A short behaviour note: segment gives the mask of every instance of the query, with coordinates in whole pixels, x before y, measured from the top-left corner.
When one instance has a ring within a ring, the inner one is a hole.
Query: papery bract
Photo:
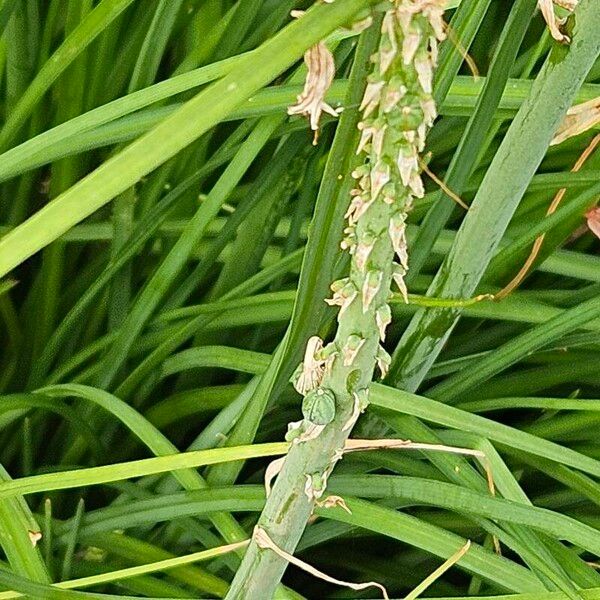
[[[596,206],[588,211],[586,214],[587,224],[589,228],[594,235],[600,239],[600,206]]]

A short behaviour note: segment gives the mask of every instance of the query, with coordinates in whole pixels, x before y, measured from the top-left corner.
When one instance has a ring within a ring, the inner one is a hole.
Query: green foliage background
[[[0,277],[0,548],[0,598],[223,598],[244,548],[224,554],[219,547],[247,539],[264,501],[263,472],[270,459],[286,452],[283,437],[287,423],[300,417],[300,400],[288,383],[310,335],[331,336],[336,313],[324,303],[330,282],[346,268],[339,246],[348,202],[362,82],[348,81],[358,36],[347,27],[386,2],[351,0],[315,4],[302,19],[291,19],[289,10],[310,8],[311,2],[283,0],[4,0],[0,2]],[[598,131],[591,130],[558,146],[548,146],[569,105],[600,96],[600,4],[583,0],[569,24],[574,43],[564,48],[551,40],[533,0],[464,0],[450,3],[446,15],[453,35],[442,46],[435,91],[441,115],[429,136],[430,168],[471,206],[466,216],[431,180],[409,219],[410,304],[394,300],[394,320],[385,345],[394,358],[389,379],[372,387],[372,402],[358,432],[478,449],[488,457],[498,492],[491,497],[480,464],[455,454],[385,450],[346,455],[330,480],[330,490],[346,499],[351,515],[340,508],[320,509],[301,540],[298,556],[339,579],[381,581],[395,597],[404,597],[469,539],[474,543],[458,565],[433,584],[424,595],[457,599],[486,596],[519,600],[600,599],[600,375],[600,262],[597,239],[585,229],[584,214],[600,196],[600,153],[593,154],[579,173],[569,171]],[[345,107],[343,120],[325,119],[317,146],[305,121],[285,114],[303,85],[303,51],[325,37],[335,50],[337,73],[328,101]],[[349,593],[290,568],[277,595],[288,598],[372,597],[373,591]],[[498,291],[517,272],[539,234],[547,236],[533,271],[520,289],[503,301],[470,301],[473,295]],[[543,217],[553,196],[563,186],[568,190],[556,214]],[[467,48],[481,74],[473,78],[463,60]],[[494,553],[493,538],[499,539],[503,555]]]

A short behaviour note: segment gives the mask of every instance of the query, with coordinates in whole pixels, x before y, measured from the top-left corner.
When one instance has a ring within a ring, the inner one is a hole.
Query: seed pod
[[[324,426],[332,422],[335,416],[335,396],[330,389],[319,388],[306,395],[302,403],[302,410],[304,418],[309,422],[318,425]]]

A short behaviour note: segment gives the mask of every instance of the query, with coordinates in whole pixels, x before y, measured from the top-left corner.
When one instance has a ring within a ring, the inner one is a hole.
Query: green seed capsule
[[[335,416],[335,398],[334,393],[327,389],[319,388],[308,393],[304,398],[302,404],[302,410],[304,418],[308,421],[316,425],[326,425],[332,422]]]

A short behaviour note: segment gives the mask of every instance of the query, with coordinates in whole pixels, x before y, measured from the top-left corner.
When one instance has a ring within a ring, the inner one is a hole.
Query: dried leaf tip
[[[287,111],[289,115],[301,114],[309,118],[311,128],[314,132],[314,145],[318,140],[319,122],[323,112],[337,117],[342,109],[335,109],[325,101],[325,97],[333,81],[335,74],[335,65],[334,58],[331,52],[322,41],[305,51],[304,58],[308,71],[302,93],[298,95],[296,104],[289,107]]]
[[[538,0],[538,5],[547,24],[552,37],[559,42],[567,44],[570,43],[570,38],[560,30],[565,21],[557,16],[554,10],[554,3],[570,11],[574,10],[578,4],[578,0],[551,0]]]

